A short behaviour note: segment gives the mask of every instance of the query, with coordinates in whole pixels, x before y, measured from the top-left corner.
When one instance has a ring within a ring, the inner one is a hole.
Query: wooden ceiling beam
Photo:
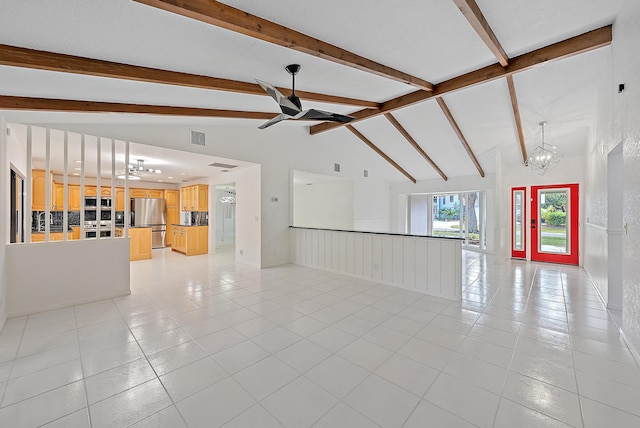
[[[442,97],[438,97],[437,100],[438,104],[455,132],[466,151],[479,173],[481,177],[485,178],[485,174],[482,168],[473,151],[467,141],[458,125]]]
[[[513,78],[510,74],[507,78],[507,82],[516,126],[519,142],[520,150],[522,155],[523,163],[526,166],[528,163],[528,158],[521,119],[517,97],[516,90]]]
[[[434,169],[442,178],[445,182],[449,179],[444,173],[437,165],[427,154],[422,148],[402,125],[398,121],[391,113],[385,113],[384,115],[389,121],[403,136],[410,144]]]
[[[363,142],[389,163],[411,181],[416,184],[416,179],[412,176],[398,164],[361,133],[351,125],[346,125],[346,128],[350,131]]]
[[[207,0],[134,0],[134,1],[190,18],[294,50],[400,82],[408,84],[426,91],[431,91],[434,87],[430,82],[384,65],[304,34],[279,24],[272,22],[217,1]]]
[[[44,51],[23,48],[0,44],[0,65],[86,75],[162,84],[239,93],[265,96],[269,95],[257,84],[246,82],[151,68]],[[296,95],[303,99],[320,102],[350,105],[372,109],[379,109],[379,104],[375,102],[302,91],[296,91]],[[286,94],[290,92],[290,88],[278,88],[282,93]]]
[[[439,97],[452,92],[528,70],[540,64],[569,57],[610,45],[612,40],[612,25],[604,27],[585,33],[513,58],[506,68],[497,63],[439,83],[432,92],[416,91],[387,101],[382,103],[379,110],[362,110],[349,114],[355,117],[351,124],[419,103],[434,97]],[[312,135],[338,128],[345,124],[333,122],[325,122],[309,128]]]
[[[509,64],[509,59],[492,30],[481,11],[475,0],[453,0],[453,1],[476,32],[495,56],[500,64],[505,67]]]
[[[23,110],[69,112],[96,113],[128,113],[177,116],[231,118],[252,119],[269,120],[277,114],[269,112],[259,112],[183,107],[135,104],[116,103],[59,99],[4,96],[0,96],[0,110]]]

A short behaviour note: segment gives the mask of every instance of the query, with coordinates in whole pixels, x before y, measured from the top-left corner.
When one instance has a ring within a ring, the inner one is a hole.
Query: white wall
[[[640,142],[640,71],[640,57],[637,52],[640,41],[640,3],[636,0],[626,0],[615,21],[612,47],[613,51],[613,66],[614,82],[625,84],[626,89],[622,94],[614,95],[613,118],[614,142],[623,141],[624,172],[623,219],[624,226],[623,243],[624,258],[623,263],[623,331],[630,344],[635,350],[637,356],[640,349],[640,244],[640,214]]]
[[[7,312],[10,317],[18,316],[130,294],[129,245],[129,238],[82,240],[27,244],[6,244],[7,278],[8,283],[7,296]]]
[[[6,130],[7,126],[4,118],[0,115],[0,202],[0,211],[0,250],[0,332],[6,321],[7,317],[7,286],[8,282],[7,275],[7,268],[6,245],[10,228],[8,220],[10,217],[10,204],[6,203],[10,197],[10,181],[8,178],[10,173],[9,164],[9,152],[6,134]]]
[[[369,233],[293,228],[291,232],[292,262],[296,264],[348,275],[456,301],[460,300],[462,291],[462,241],[458,239],[406,236],[377,233]]]
[[[328,180],[311,183],[301,183],[293,185],[293,226],[343,230],[354,230],[354,189],[352,180]]]
[[[215,224],[211,223],[216,218],[215,185],[235,182],[236,199],[235,214],[236,229],[235,234],[235,252],[236,260],[257,267],[262,267],[260,239],[256,238],[261,236],[261,189],[260,185],[261,173],[261,165],[256,165],[236,171],[231,171],[220,178],[213,178],[209,180],[209,225],[210,237],[209,253],[215,253]]]
[[[369,178],[361,178],[353,181],[353,230],[377,232],[391,232],[390,183],[384,180]]]

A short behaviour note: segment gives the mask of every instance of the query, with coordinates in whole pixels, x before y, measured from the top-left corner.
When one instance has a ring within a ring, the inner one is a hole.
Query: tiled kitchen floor
[[[9,320],[0,336],[0,427],[242,427],[474,427],[640,427],[640,371],[594,291],[583,270],[572,267],[511,261],[498,265],[489,263],[482,254],[464,253],[463,302],[453,303],[413,292],[293,265],[261,270],[233,263],[229,255],[186,257],[166,251],[155,251],[153,260],[132,263],[132,295]]]

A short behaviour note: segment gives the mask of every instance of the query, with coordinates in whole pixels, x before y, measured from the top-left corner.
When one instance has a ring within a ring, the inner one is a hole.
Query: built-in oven
[[[94,209],[85,209],[84,214],[84,221],[87,222],[96,222],[97,220],[97,211]]]
[[[85,239],[96,238],[97,236],[97,229],[85,229]],[[107,237],[111,237],[111,231],[110,229],[106,230],[102,229],[100,231],[100,237],[102,238]]]
[[[91,221],[85,220],[84,227],[84,235],[85,239],[91,238],[95,238],[98,236],[97,221]],[[102,238],[111,237],[111,229],[112,223],[109,221],[100,221],[100,229],[99,236]]]
[[[112,199],[109,197],[100,197],[100,198],[92,196],[86,196],[84,202],[85,200],[85,209],[96,209],[99,202],[102,209],[106,208],[110,209],[112,205]]]

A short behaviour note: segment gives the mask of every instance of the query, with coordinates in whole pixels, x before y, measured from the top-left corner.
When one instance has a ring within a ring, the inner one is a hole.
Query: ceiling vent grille
[[[191,144],[194,145],[205,146],[205,133],[200,132],[191,130]]]
[[[232,169],[238,166],[236,165],[227,164],[221,163],[216,162],[208,165],[212,167],[217,167],[227,169]]]

